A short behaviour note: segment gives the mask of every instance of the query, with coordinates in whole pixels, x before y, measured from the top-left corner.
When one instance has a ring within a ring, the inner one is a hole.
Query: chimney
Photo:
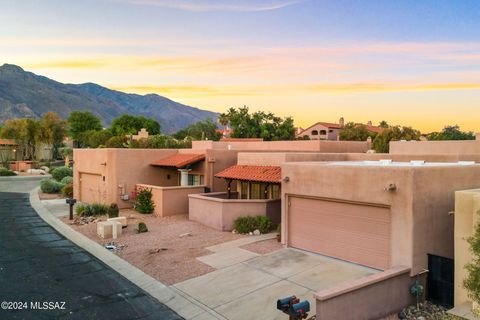
[[[344,127],[344,119],[342,116],[339,120],[339,125],[342,127]]]
[[[372,121],[368,121],[367,124],[368,126],[372,126]]]
[[[476,140],[480,141],[480,132],[477,132],[476,135]]]

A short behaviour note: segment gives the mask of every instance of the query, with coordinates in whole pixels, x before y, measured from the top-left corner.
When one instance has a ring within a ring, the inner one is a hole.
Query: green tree
[[[113,137],[113,135],[109,129],[105,129],[103,130],[90,130],[82,133],[79,137],[79,144],[85,147],[93,148],[97,148],[101,146],[105,146],[107,141],[111,138]]]
[[[390,141],[394,141],[407,140],[407,141],[414,140],[419,140],[421,135],[420,131],[416,130],[411,127],[390,126],[390,127],[385,129],[374,138],[373,142],[373,146],[374,150],[378,153],[389,153],[389,145]]]
[[[130,135],[137,134],[143,127],[147,130],[150,135],[155,135],[160,134],[160,124],[155,120],[150,118],[146,118],[142,116],[135,116],[126,114],[121,116],[114,119],[111,124],[110,129],[114,136]]]
[[[74,111],[69,114],[68,121],[71,136],[76,146],[79,146],[78,143],[79,138],[81,138],[81,134],[87,131],[92,130],[96,130],[98,131],[103,129],[102,124],[100,118],[96,116],[90,112],[86,111]]]
[[[472,261],[468,263],[465,267],[467,271],[467,277],[463,281],[463,285],[467,290],[470,298],[477,303],[480,303],[480,224],[475,225],[475,231],[472,237],[468,238],[467,240],[470,246],[470,249],[472,253]],[[474,310],[478,315],[479,310]]]
[[[62,119],[57,113],[53,112],[46,112],[38,122],[38,138],[39,142],[42,142],[52,146],[53,152],[52,156],[55,160],[58,155],[58,150],[63,144],[64,139],[67,133],[67,125],[66,121]]]
[[[13,139],[18,143],[21,150],[25,159],[32,160],[36,160],[36,147],[38,142],[40,142],[40,134],[39,125],[37,121],[31,119],[25,118],[19,119],[13,119],[5,121],[4,125],[1,132],[2,138]]]
[[[467,132],[461,131],[459,126],[458,125],[454,125],[452,126],[445,126],[441,132],[434,132],[427,135],[427,139],[430,140],[475,140],[475,135],[473,132],[469,131]]]
[[[339,135],[341,141],[365,141],[370,137],[374,138],[376,134],[368,131],[366,126],[362,124],[356,124],[352,122],[349,122],[343,127]]]
[[[245,106],[239,109],[231,108],[226,112],[220,115],[219,122],[223,125],[230,125],[233,131],[231,136],[234,138],[262,138],[267,141],[284,140],[294,140],[295,136],[295,131],[292,117],[281,118],[276,116],[272,113],[260,111],[254,113],[250,113],[248,107]]]
[[[205,140],[205,139],[217,141],[221,138],[222,134],[216,131],[218,128],[216,123],[210,118],[203,121],[200,121],[190,125],[174,134],[175,138],[180,140],[184,139],[188,137],[194,140]]]
[[[387,121],[384,120],[380,121],[380,122],[378,126],[382,128],[389,128],[389,123],[388,125]]]

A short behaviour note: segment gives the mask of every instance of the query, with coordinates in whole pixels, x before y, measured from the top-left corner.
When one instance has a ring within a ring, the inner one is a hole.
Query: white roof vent
[[[411,164],[415,166],[420,166],[425,164],[425,161],[423,160],[414,160],[410,161]]]
[[[464,166],[469,165],[474,165],[476,164],[475,161],[458,161],[458,164],[461,165],[466,165]]]
[[[392,163],[392,160],[390,159],[383,159],[379,160],[379,163],[383,165],[388,165]]]

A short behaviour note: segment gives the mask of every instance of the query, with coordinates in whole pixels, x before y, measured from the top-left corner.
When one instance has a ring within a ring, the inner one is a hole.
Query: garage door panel
[[[321,200],[292,197],[290,201],[290,206],[288,216],[288,241],[290,246],[311,251],[381,269],[387,268],[389,264],[390,244],[390,210],[386,208]]]

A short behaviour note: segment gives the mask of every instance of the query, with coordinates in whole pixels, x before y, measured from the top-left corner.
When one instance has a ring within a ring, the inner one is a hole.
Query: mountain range
[[[213,112],[200,109],[185,105],[156,94],[139,95],[126,93],[109,89],[93,83],[75,84],[65,84],[24,70],[18,66],[10,64],[4,64],[0,69],[0,123],[13,118],[38,118],[46,112],[51,111],[57,112],[62,118],[67,118],[70,113],[75,110],[89,111],[101,118],[105,126],[109,125],[113,119],[123,114],[140,115],[156,119],[161,124],[162,133],[173,133],[191,124],[208,118],[217,119],[218,114]]]

